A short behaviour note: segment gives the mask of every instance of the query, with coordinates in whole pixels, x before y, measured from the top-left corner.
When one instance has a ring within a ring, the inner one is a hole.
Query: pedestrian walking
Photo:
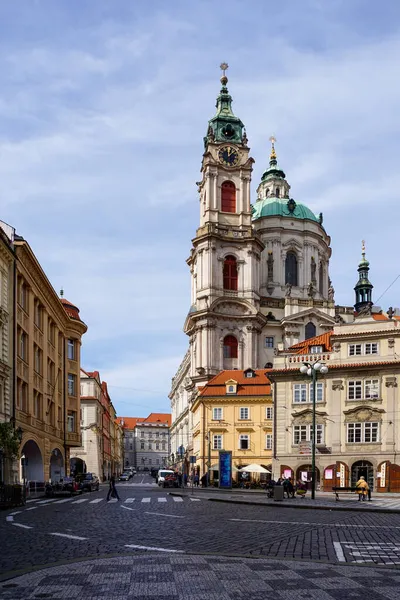
[[[361,476],[359,480],[356,484],[356,488],[357,488],[356,492],[359,496],[358,500],[361,501],[365,501],[367,495],[370,501],[369,485],[365,480],[364,476]]]
[[[197,472],[194,476],[194,485],[195,487],[199,487],[199,475]]]
[[[112,497],[116,497],[119,502],[120,500],[120,498],[117,491],[115,484],[115,474],[113,474],[110,479],[109,484],[109,488],[107,496],[107,503],[110,499],[110,495]]]
[[[186,487],[188,483],[188,477],[187,473],[184,473],[183,476],[183,483],[184,487]]]

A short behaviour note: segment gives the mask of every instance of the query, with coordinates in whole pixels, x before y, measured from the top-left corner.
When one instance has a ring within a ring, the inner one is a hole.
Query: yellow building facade
[[[14,409],[15,427],[22,429],[20,478],[27,482],[28,489],[34,489],[44,481],[58,479],[69,472],[69,462],[70,448],[81,444],[80,423],[80,358],[81,338],[88,328],[80,319],[78,308],[63,298],[59,298],[46,276],[28,243],[21,236],[15,236],[14,244],[16,255],[16,333],[15,405]]]
[[[193,454],[196,458],[196,468],[201,476],[209,470],[213,472],[214,478],[218,477],[219,450],[232,451],[232,467],[240,468],[253,463],[269,468],[272,461],[273,435],[273,404],[270,384],[266,371],[248,369],[244,371],[236,370],[223,371],[209,381],[200,391],[191,408],[193,415]]]

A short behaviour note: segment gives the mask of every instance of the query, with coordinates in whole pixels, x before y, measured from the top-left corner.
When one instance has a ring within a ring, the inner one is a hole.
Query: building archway
[[[305,464],[298,467],[296,471],[296,481],[300,480],[301,481],[306,484],[308,489],[311,489],[312,485],[312,464]],[[320,473],[319,469],[315,466],[316,484],[316,489],[319,489],[320,483]]]
[[[64,459],[62,453],[58,448],[54,448],[52,452],[50,457],[49,474],[49,478],[51,482],[55,482],[59,481],[61,477],[65,476],[65,472]]]
[[[78,474],[83,474],[87,472],[87,466],[84,460],[78,457],[75,457],[70,460],[70,467],[71,475],[75,476]]]
[[[369,461],[365,460],[354,462],[351,468],[351,485],[355,487],[356,484],[362,475],[368,484],[371,491],[374,489],[374,468],[373,464]]]
[[[24,444],[21,453],[21,460],[23,471],[22,478],[27,481],[34,481],[43,482],[45,478],[44,473],[43,458],[39,447],[36,442],[31,439]]]

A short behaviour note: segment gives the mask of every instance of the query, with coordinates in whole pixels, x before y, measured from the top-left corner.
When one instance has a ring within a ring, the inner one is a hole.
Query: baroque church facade
[[[192,447],[189,400],[196,395],[196,390],[222,370],[271,368],[275,354],[301,341],[331,330],[337,321],[353,318],[352,310],[334,306],[334,291],[328,274],[331,254],[330,238],[324,227],[322,213],[317,216],[306,206],[291,197],[289,184],[278,162],[273,137],[269,163],[257,188],[257,196],[252,202],[250,185],[254,160],[251,156],[244,124],[232,111],[232,99],[227,87],[228,80],[224,70],[221,80],[222,87],[217,99],[215,116],[210,119],[205,137],[201,171],[202,179],[198,183],[199,205],[199,224],[187,262],[191,275],[191,305],[183,328],[189,339],[189,349],[173,380],[170,394],[172,413],[171,452]]]

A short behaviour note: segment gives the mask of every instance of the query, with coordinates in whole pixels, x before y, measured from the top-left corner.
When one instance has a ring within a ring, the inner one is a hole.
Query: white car
[[[157,478],[157,482],[159,486],[162,486],[163,485],[165,481],[165,477],[169,475],[174,475],[174,471],[170,470],[161,469],[158,471]]]

